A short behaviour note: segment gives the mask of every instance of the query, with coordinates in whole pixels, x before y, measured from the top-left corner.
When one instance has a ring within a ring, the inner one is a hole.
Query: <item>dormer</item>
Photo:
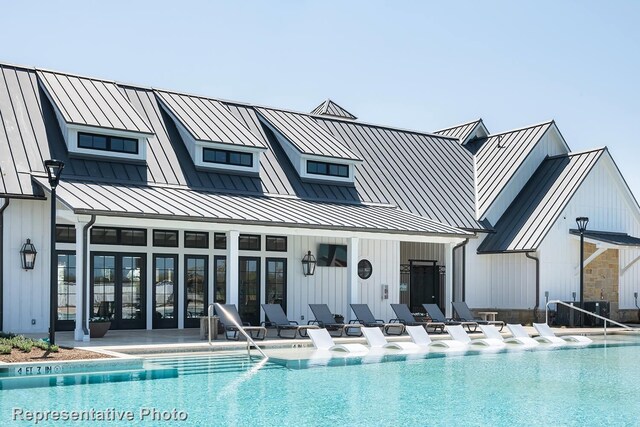
[[[350,184],[355,181],[356,167],[362,160],[355,154],[319,125],[314,119],[307,115],[279,110],[262,108],[257,108],[261,122],[273,133],[292,163],[299,175],[303,180]]]
[[[151,128],[140,116],[114,82],[41,70],[37,70],[38,83],[52,104],[70,156],[102,157],[139,162],[146,162],[147,137],[154,136]]]
[[[260,161],[261,153],[267,149],[266,145],[260,140],[248,129],[219,101],[212,99],[164,91],[154,90],[157,98],[163,109],[174,122],[197,169],[214,170],[239,174],[258,174],[260,169]]]

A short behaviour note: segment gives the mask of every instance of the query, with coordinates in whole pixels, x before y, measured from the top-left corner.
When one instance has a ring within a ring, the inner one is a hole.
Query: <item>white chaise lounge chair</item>
[[[592,342],[592,340],[586,336],[572,335],[564,336],[560,337],[556,336],[552,329],[545,323],[533,323],[534,327],[539,334],[538,340],[540,341],[552,343],[556,344],[563,343],[572,342],[584,344],[588,344]]]
[[[326,329],[309,329],[308,334],[315,348],[319,350],[342,351],[351,353],[362,352],[368,352],[368,347],[358,343],[340,344],[336,344]]]
[[[415,351],[420,350],[420,346],[412,342],[389,342],[384,336],[381,329],[377,327],[364,327],[361,329],[368,344],[372,349],[377,348],[377,349],[384,348],[393,348],[408,351]]]
[[[501,340],[489,338],[481,338],[472,340],[465,331],[461,325],[450,325],[445,327],[447,331],[453,340],[469,345],[477,345],[495,348],[504,347],[505,343]]]
[[[431,346],[436,347],[445,347],[455,349],[462,349],[466,348],[466,344],[457,341],[451,340],[442,340],[432,341],[427,332],[423,326],[406,326],[406,330],[411,338],[412,342],[419,346],[420,348],[425,349]]]
[[[527,337],[514,337],[504,338],[496,327],[492,325],[478,325],[487,339],[494,339],[505,343],[506,344],[516,344],[521,345],[532,346],[539,345],[539,342],[529,337],[523,329],[524,333]]]
[[[512,335],[512,337],[505,340],[506,343],[509,340],[520,343],[524,345],[532,346],[539,345],[540,342],[530,337],[530,336],[521,324],[507,324],[507,326]]]

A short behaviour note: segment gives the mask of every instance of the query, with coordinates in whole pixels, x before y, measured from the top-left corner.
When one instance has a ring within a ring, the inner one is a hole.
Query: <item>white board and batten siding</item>
[[[572,300],[572,292],[579,292],[579,238],[569,235],[569,229],[576,229],[575,217],[584,216],[589,218],[588,229],[602,231],[627,233],[636,237],[640,237],[640,216],[616,168],[608,154],[604,154],[594,167],[556,222],[540,247],[541,259],[541,297],[544,301],[544,291],[550,291],[550,299]],[[636,262],[620,276],[619,289],[619,309],[635,309],[633,293],[640,292],[640,262]],[[620,271],[640,255],[640,249],[619,247]]]
[[[314,318],[307,304],[327,304],[332,312],[348,317],[349,303],[347,299],[347,268],[339,267],[317,267],[314,275],[305,277],[302,273],[301,258],[310,250],[316,257],[318,245],[322,243],[347,245],[347,239],[339,238],[303,236],[289,236],[289,272],[287,292],[287,313],[290,320],[295,320],[302,324]],[[368,304],[375,317],[386,320],[394,317],[389,304],[397,302],[399,294],[399,242],[378,240],[359,239],[359,251],[358,260],[366,259],[370,261],[373,269],[371,277],[366,280],[359,279],[359,302]],[[389,285],[389,299],[382,300],[382,285]]]
[[[25,333],[47,333],[49,323],[49,304],[50,260],[49,202],[12,199],[4,214],[4,237],[3,241],[4,261],[4,272],[3,330],[7,331]],[[37,249],[36,263],[33,270],[23,270],[21,267],[20,250],[28,237]],[[31,324],[33,318],[36,324]]]
[[[481,216],[490,221],[493,225],[500,218],[534,173],[547,156],[553,156],[568,153],[567,148],[558,133],[555,126],[551,126],[545,134],[531,151],[512,177],[499,194],[488,209],[484,213],[480,212]]]

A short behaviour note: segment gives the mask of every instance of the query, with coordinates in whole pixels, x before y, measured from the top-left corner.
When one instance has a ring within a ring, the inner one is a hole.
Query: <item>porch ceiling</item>
[[[57,189],[58,200],[76,214],[90,214],[119,217],[179,220],[202,222],[328,230],[333,230],[396,235],[400,241],[403,235],[412,238],[445,238],[450,240],[473,237],[473,234],[451,226],[427,219],[391,206],[318,202],[286,197],[273,197],[241,196],[199,191],[183,187],[167,187],[101,184],[92,182],[62,181]],[[48,185],[45,178],[34,178],[47,192]]]

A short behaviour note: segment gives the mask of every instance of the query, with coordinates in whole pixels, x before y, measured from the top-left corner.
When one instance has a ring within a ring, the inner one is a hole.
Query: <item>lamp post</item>
[[[584,310],[584,234],[586,230],[589,219],[588,217],[577,217],[576,222],[580,236],[580,279],[579,298],[580,308]],[[584,325],[582,324],[583,317],[584,316],[580,315],[580,326]]]
[[[50,244],[50,314],[49,341],[50,345],[55,344],[55,325],[57,317],[57,258],[55,248],[56,241],[55,237],[56,225],[56,191],[64,165],[62,161],[52,159],[44,161],[44,164],[51,190]]]

